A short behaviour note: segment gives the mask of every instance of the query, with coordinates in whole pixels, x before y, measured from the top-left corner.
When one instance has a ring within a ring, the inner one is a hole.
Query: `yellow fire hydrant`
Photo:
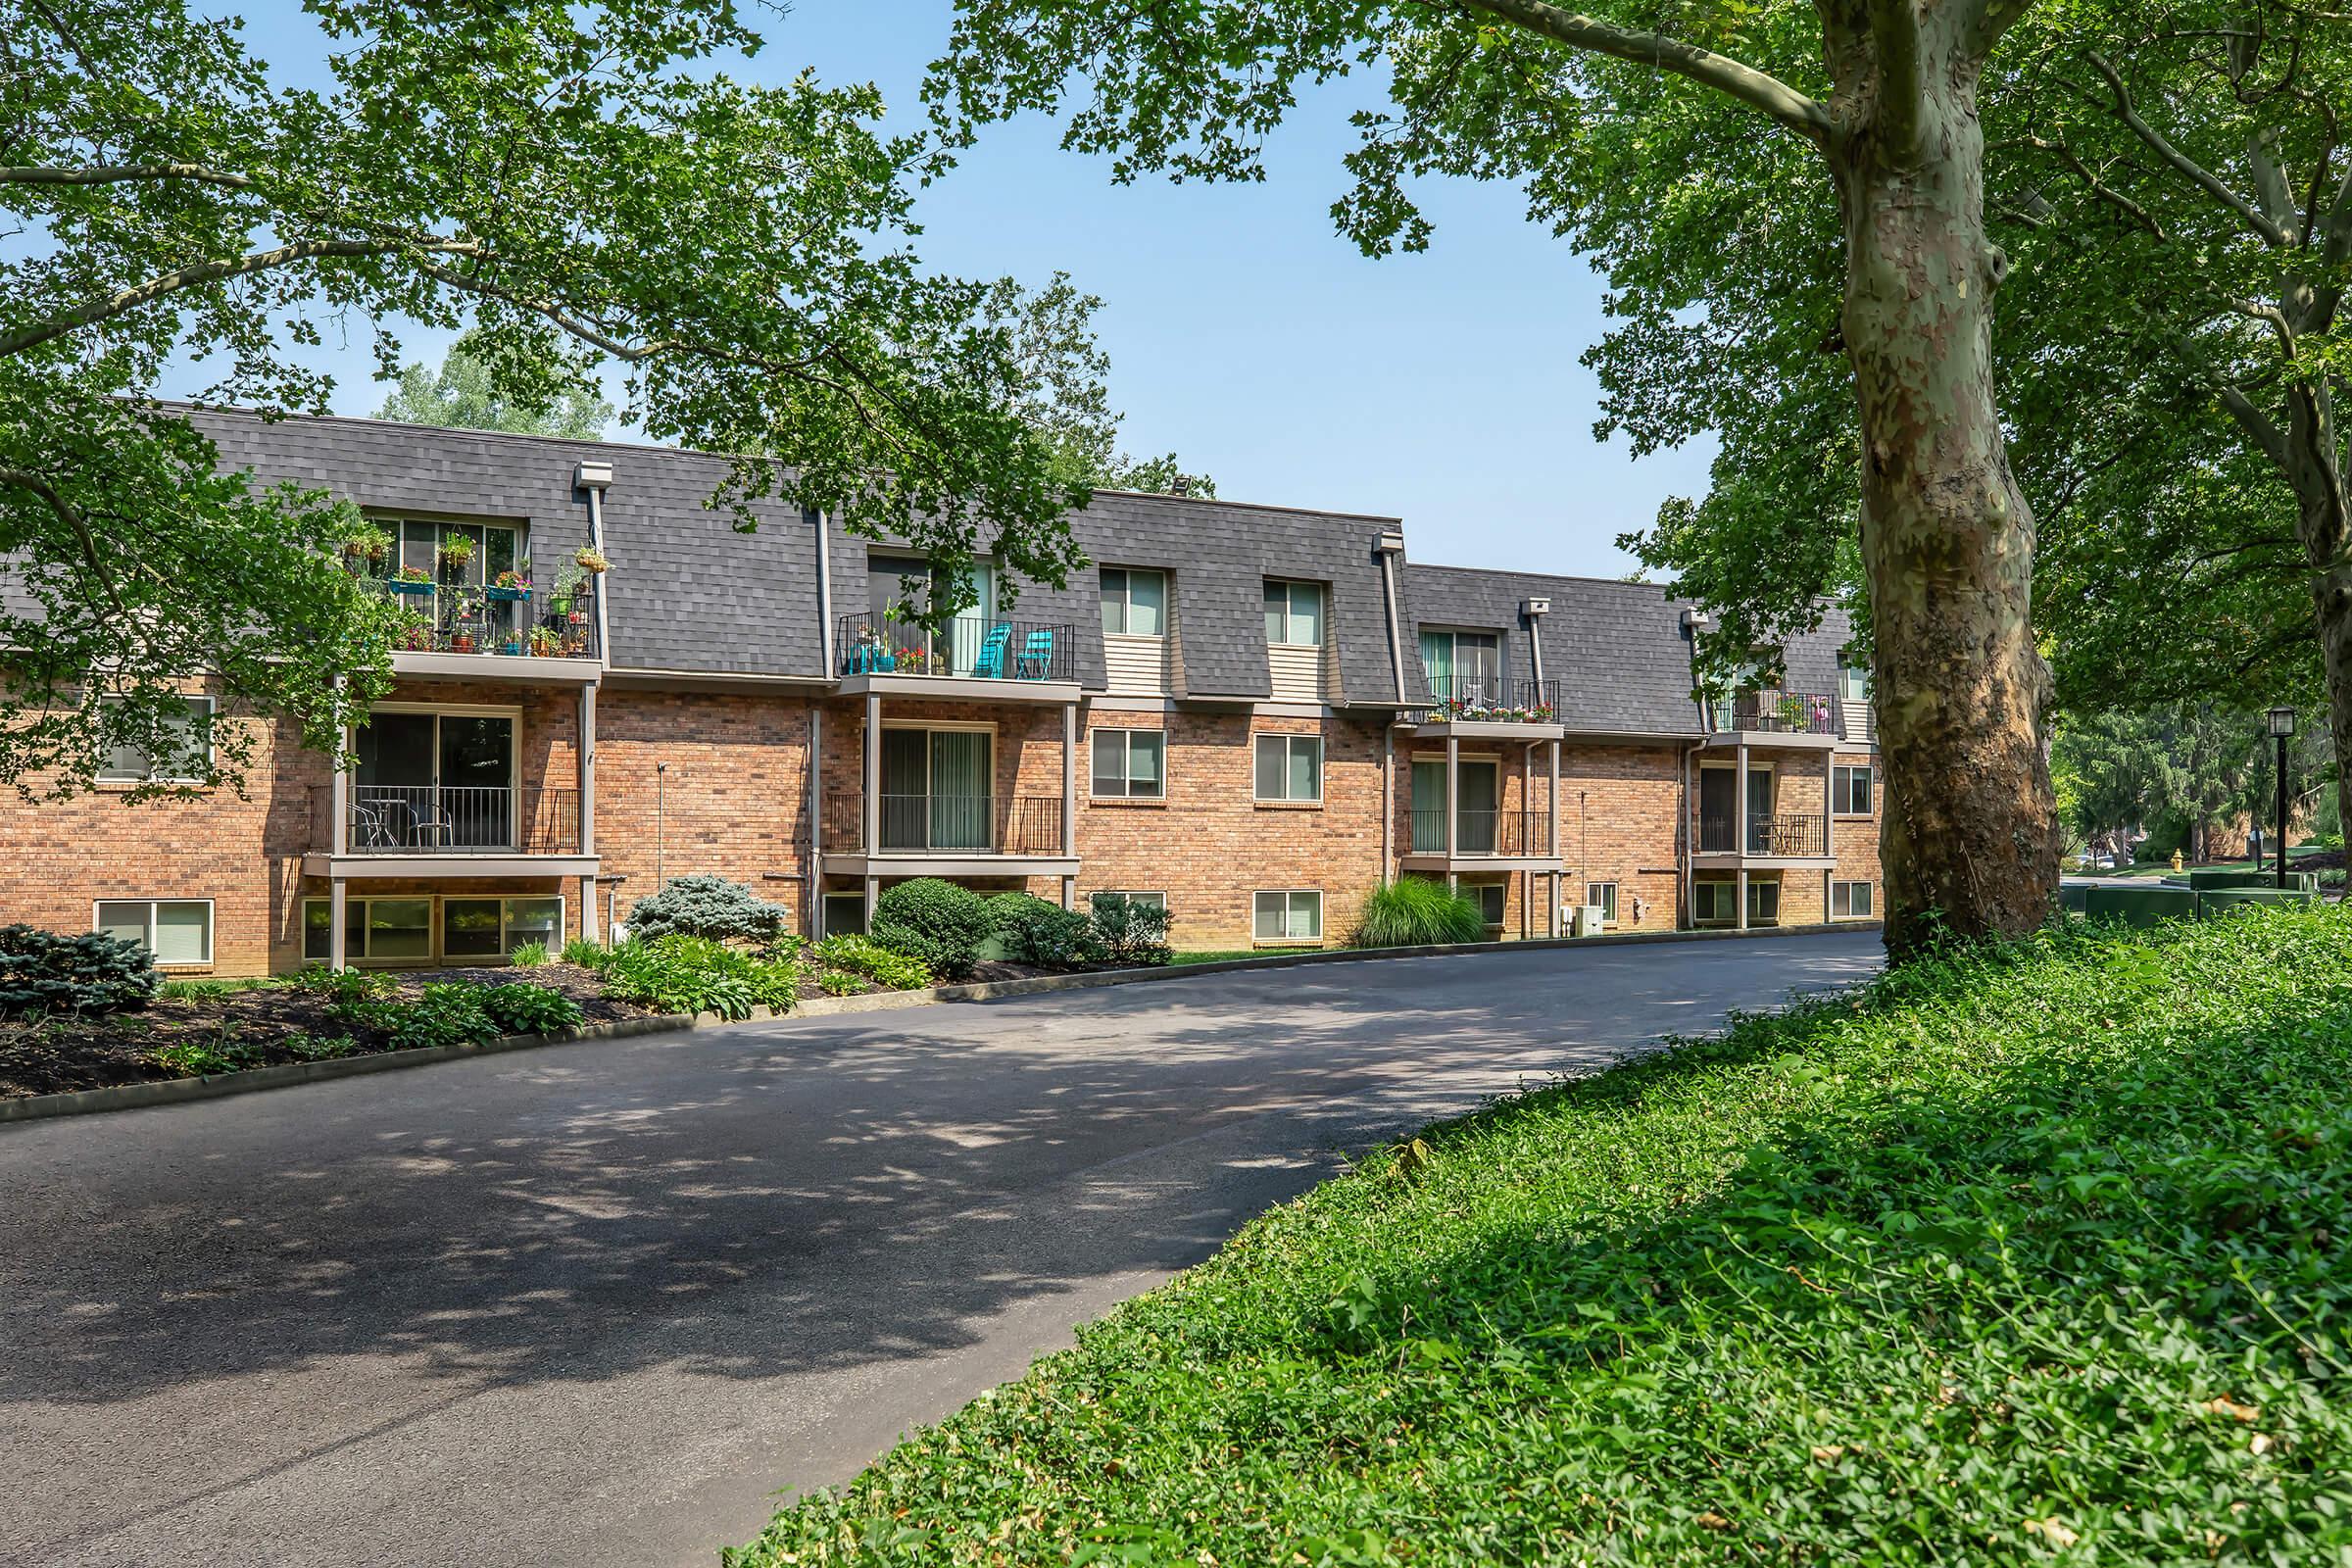
[[[2180,873],[2184,868],[2184,863],[2181,852],[2176,849],[2171,858],[2172,869],[2175,873]]]

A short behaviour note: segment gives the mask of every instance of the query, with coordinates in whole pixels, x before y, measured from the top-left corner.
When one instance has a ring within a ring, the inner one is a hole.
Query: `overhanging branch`
[[[192,164],[166,163],[158,164],[74,168],[42,166],[0,166],[0,183],[77,186],[94,186],[130,181],[182,180],[211,184],[231,189],[249,189],[255,183],[248,177]]]
[[[2111,64],[2096,51],[2086,51],[2084,59],[2105,80],[2114,97],[2112,111],[2128,128],[2174,170],[2234,215],[2256,235],[2276,247],[2289,244],[2289,234],[2224,182],[2180,151],[2138,114],[2127,85]]]

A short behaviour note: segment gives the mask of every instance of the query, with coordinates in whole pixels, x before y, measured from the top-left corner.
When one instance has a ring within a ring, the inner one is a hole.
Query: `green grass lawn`
[[[1588,1080],[1529,1094],[1442,1127],[1252,1222],[1214,1258],[1083,1332],[1078,1346],[899,1447],[842,1490],[787,1507],[733,1565],[1209,1563],[1219,1565],[2032,1563],[2347,1564],[2352,1550],[2352,912],[2270,910],[2134,935],[2080,924],[2010,948],[1951,956]]]
[[[2132,865],[2110,872],[2066,873],[2104,877],[2155,879],[2174,874],[2168,858],[2162,861]],[[2236,860],[2187,865],[2189,869],[2248,870],[2255,866],[2251,858]],[[2297,860],[2307,856],[2329,853],[2318,846],[2291,846],[2288,852],[2290,869]],[[2276,863],[2266,857],[2264,865],[2267,870]]]
[[[1320,947],[1305,946],[1300,947],[1187,952],[1174,953],[1171,962],[1177,965],[1272,956],[1323,951]]]

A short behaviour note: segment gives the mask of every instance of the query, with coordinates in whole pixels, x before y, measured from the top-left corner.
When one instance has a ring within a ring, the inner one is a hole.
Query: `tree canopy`
[[[909,191],[938,165],[920,140],[881,136],[873,87],[739,83],[713,58],[761,48],[729,0],[571,5],[543,0],[418,8],[388,0],[307,0],[331,46],[322,87],[276,84],[233,22],[201,17],[180,0],[0,0],[0,201],[20,233],[0,263],[0,777],[25,791],[81,788],[108,748],[141,745],[166,775],[237,783],[250,757],[250,725],[176,727],[180,679],[209,670],[235,705],[297,718],[307,745],[339,751],[342,728],[385,690],[390,616],[333,560],[360,520],[345,506],[215,471],[217,455],[175,409],[150,401],[168,362],[192,358],[213,377],[201,400],[322,413],[331,384],[300,358],[330,329],[357,323],[388,377],[401,368],[398,322],[466,328],[499,398],[543,408],[570,343],[621,367],[623,416],[653,437],[743,456],[720,498],[747,527],[759,496],[830,508],[861,531],[903,530],[949,570],[987,549],[1017,575],[1058,582],[1078,557],[1063,516],[1082,496],[1019,408],[1042,371],[1021,358],[999,285],[929,274],[907,246]]]
[[[616,412],[590,380],[591,367],[580,366],[578,379],[542,404],[524,404],[502,395],[470,332],[454,342],[437,372],[420,362],[408,366],[374,417],[418,424],[587,440],[601,439]]]

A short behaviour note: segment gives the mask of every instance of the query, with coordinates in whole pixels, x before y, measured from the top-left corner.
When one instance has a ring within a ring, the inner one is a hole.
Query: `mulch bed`
[[[186,1076],[152,1059],[152,1053],[178,1042],[229,1043],[241,1048],[236,1066],[255,1067],[308,1059],[288,1043],[349,1036],[357,1042],[356,1055],[386,1050],[384,1038],[332,1012],[325,998],[303,989],[283,986],[239,991],[218,998],[161,999],[140,1010],[86,1017],[65,1016],[0,1021],[0,1098],[17,1098]],[[522,970],[501,967],[393,972],[401,994],[415,995],[429,981],[469,980],[496,984],[523,980],[560,989],[580,1004],[590,1023],[645,1016],[653,1009],[606,998],[594,970],[552,962]]]

